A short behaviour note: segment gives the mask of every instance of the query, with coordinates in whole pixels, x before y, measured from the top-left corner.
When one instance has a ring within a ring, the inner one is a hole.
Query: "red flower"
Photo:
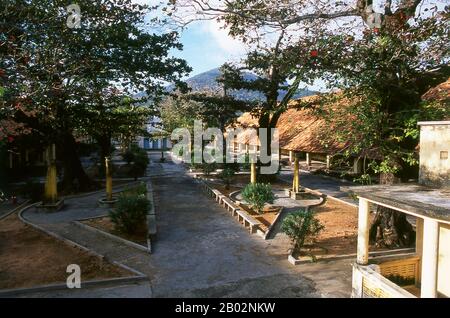
[[[373,31],[376,35],[377,34],[379,33],[379,28],[374,28]]]
[[[319,53],[317,50],[312,50],[310,53],[311,57],[317,57]]]
[[[10,136],[8,136],[8,142],[10,142],[10,143],[14,141],[14,137]]]

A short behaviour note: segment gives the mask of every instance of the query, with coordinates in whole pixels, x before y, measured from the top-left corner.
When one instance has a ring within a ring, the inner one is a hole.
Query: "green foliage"
[[[310,241],[314,239],[324,228],[318,219],[316,219],[312,211],[300,211],[290,214],[284,219],[282,224],[281,229],[292,241],[294,243],[293,252],[298,254],[304,245],[306,241]]]
[[[350,40],[347,35],[328,35],[323,37],[328,53],[317,58],[318,73],[324,73],[330,88],[342,88],[342,93],[322,98],[322,105],[317,113],[329,123],[324,126],[322,139],[325,145],[336,141],[346,143],[346,155],[369,154],[378,161],[370,166],[371,172],[378,174],[394,175],[406,179],[413,176],[403,175],[403,171],[411,171],[410,167],[418,165],[416,148],[419,138],[419,129],[416,123],[421,120],[442,120],[445,116],[445,106],[421,102],[421,98],[427,90],[448,78],[448,52],[441,44],[446,42],[445,37],[447,25],[445,17],[430,16],[417,19],[414,24],[392,29],[392,25],[386,25],[377,32],[367,30],[361,38]]]
[[[141,230],[145,227],[146,217],[148,210],[150,206],[150,203],[145,196],[141,194],[138,195],[129,193],[120,195],[116,204],[115,208],[108,213],[117,230],[129,234],[133,234]]]
[[[204,174],[208,176],[209,175],[217,169],[217,164],[215,162],[211,163],[207,163],[205,162],[201,164],[201,168]]]
[[[139,185],[130,187],[126,187],[122,193],[122,195],[130,195],[135,196],[146,195],[147,193],[147,188],[146,183],[142,182]]]
[[[242,196],[246,202],[250,204],[257,213],[261,214],[265,203],[272,203],[275,198],[270,184],[256,183],[250,183],[244,188],[242,192]]]
[[[41,143],[57,143],[57,149],[65,149],[67,153],[76,155],[74,143],[67,142],[74,134],[93,137],[106,151],[111,138],[124,135],[128,139],[141,130],[150,113],[155,114],[153,104],[166,94],[166,83],[171,82],[179,86],[185,86],[181,80],[190,70],[185,61],[171,56],[171,51],[182,49],[176,32],[162,32],[162,19],[146,19],[149,7],[126,0],[80,0],[76,2],[81,8],[81,28],[70,28],[66,23],[71,16],[66,9],[68,2],[63,0],[47,1],[28,1],[6,0],[0,2],[0,21],[5,26],[0,33],[0,53],[1,117],[20,124]],[[82,183],[86,181],[79,166],[79,158],[72,158],[75,164],[65,163],[64,171]],[[149,99],[153,103],[143,106]],[[144,94],[135,94],[145,90]],[[7,80],[3,79],[6,72]]]
[[[122,155],[123,160],[129,165],[133,161],[135,157],[135,153],[130,149],[127,149]]]
[[[229,167],[226,166],[220,173],[219,176],[224,182],[227,189],[228,189],[232,181],[235,174],[235,170],[233,168]]]
[[[128,150],[122,155],[123,158],[129,166],[131,164],[130,174],[135,178],[142,176],[145,172],[149,163],[149,159],[146,150],[139,148],[136,144],[132,144]]]
[[[250,170],[251,166],[250,160],[250,156],[249,153],[245,153],[244,158],[244,162],[239,165],[241,165],[241,169],[246,171]]]

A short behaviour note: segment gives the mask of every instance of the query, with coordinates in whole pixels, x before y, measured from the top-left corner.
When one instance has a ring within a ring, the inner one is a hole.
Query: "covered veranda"
[[[357,259],[353,267],[352,297],[416,297],[427,298],[450,297],[450,188],[434,188],[417,184],[400,184],[394,185],[352,187],[351,190],[359,197],[359,209]],[[404,213],[416,219],[416,243],[415,254],[398,254],[388,258],[378,259],[369,259],[369,235],[370,225],[369,218],[371,204],[383,206]]]

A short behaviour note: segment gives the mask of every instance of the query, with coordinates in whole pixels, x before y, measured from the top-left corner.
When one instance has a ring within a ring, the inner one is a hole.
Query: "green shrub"
[[[244,200],[248,202],[257,213],[261,214],[265,203],[272,203],[275,198],[272,192],[271,184],[255,183],[256,184],[251,183],[246,186],[242,192],[242,196]]]
[[[123,160],[129,165],[130,164],[134,161],[134,152],[129,149],[129,150],[126,151],[122,156]]]
[[[241,163],[241,166],[242,170],[246,170],[244,171],[250,170],[251,165],[250,162],[250,157],[249,153],[246,153],[244,157],[244,161],[245,162]]]
[[[118,201],[114,209],[109,212],[110,219],[114,223],[116,230],[125,233],[129,234],[133,234],[145,227],[146,221],[146,217],[150,204],[149,200],[143,195],[130,195],[132,194],[125,195],[123,194],[119,196]]]
[[[230,185],[235,174],[235,170],[230,167],[228,167],[226,166],[219,175],[219,179],[220,178],[224,181],[226,189],[229,189]]]
[[[122,195],[146,195],[147,193],[147,188],[146,183],[142,182],[139,185],[130,187],[126,187],[122,193]]]
[[[135,145],[132,145],[122,156],[125,161],[126,161],[128,165],[131,165],[129,172],[130,172],[130,175],[136,179],[141,176],[144,175],[146,170],[149,163],[148,153],[143,149],[142,149]]]
[[[301,211],[301,210],[288,215],[284,220],[282,224],[281,229],[292,241],[294,245],[293,250],[294,253],[299,253],[301,249],[304,245],[306,240],[312,241],[324,228],[323,224],[315,217],[312,211]]]
[[[201,168],[203,172],[205,175],[209,175],[214,171],[218,168],[217,167],[216,163],[208,163],[204,162],[201,166]]]

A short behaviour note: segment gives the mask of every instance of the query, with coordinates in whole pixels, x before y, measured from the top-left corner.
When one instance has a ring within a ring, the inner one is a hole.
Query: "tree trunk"
[[[62,157],[64,171],[63,182],[63,188],[66,193],[69,193],[75,191],[83,191],[88,190],[92,188],[93,184],[89,177],[86,174],[82,166],[76,147],[76,143],[74,138],[71,133],[65,133],[62,142],[58,147]]]
[[[395,248],[402,247],[411,247],[415,242],[415,232],[411,224],[407,221],[405,213],[394,210],[381,206],[377,206],[376,214],[370,230],[369,237],[371,244],[374,244],[378,247]],[[380,184],[392,184],[394,181],[394,176],[391,174],[382,174],[380,177]]]

